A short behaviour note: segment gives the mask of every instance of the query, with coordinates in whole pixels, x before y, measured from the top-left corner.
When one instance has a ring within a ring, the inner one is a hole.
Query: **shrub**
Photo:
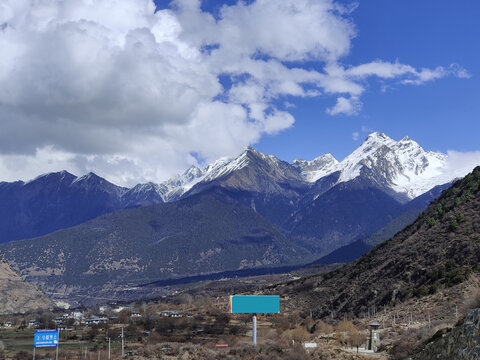
[[[449,287],[453,286],[462,282],[466,280],[467,274],[467,269],[463,268],[455,268],[457,269],[453,269],[446,274],[446,285]]]
[[[459,226],[458,222],[456,221],[458,220],[453,220],[450,225],[449,228],[449,230],[453,232],[454,231],[458,230]]]
[[[337,324],[336,331],[337,332],[347,332],[356,331],[354,324],[350,321],[343,320],[345,321],[341,321]]]
[[[442,204],[438,204],[436,209],[439,216],[440,217],[441,217],[445,214],[443,213],[445,212],[443,207]]]
[[[355,331],[350,332],[348,335],[347,340],[348,344],[352,347],[356,347],[358,353],[358,348],[363,344],[365,344],[367,340],[367,336],[366,334],[355,329]]]
[[[406,359],[419,351],[423,344],[427,339],[429,335],[429,330],[425,327],[418,329],[413,329],[404,333],[400,335],[400,338],[393,343],[390,353],[394,359]]]
[[[428,290],[429,292],[429,294],[435,294],[437,292],[438,288],[438,283],[435,283],[431,285]]]
[[[343,344],[347,344],[349,335],[353,333],[357,332],[357,330],[353,323],[350,321],[340,321],[337,325],[335,332],[335,336],[338,341]]]
[[[417,297],[421,297],[425,296],[429,294],[429,290],[428,288],[424,286],[421,286],[413,290],[413,295]]]
[[[433,227],[437,222],[437,220],[431,217],[428,217],[427,219],[427,223],[429,227]]]
[[[321,320],[318,320],[315,327],[315,334],[331,334],[333,331],[333,326]]]
[[[292,330],[288,330],[284,333],[284,337],[286,337],[290,338],[296,342],[303,342],[309,339],[310,337],[310,333],[303,327],[300,326]]]

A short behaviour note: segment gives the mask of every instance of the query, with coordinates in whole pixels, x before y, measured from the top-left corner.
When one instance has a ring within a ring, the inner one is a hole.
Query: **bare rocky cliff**
[[[10,268],[10,266],[0,259],[0,314],[24,313],[41,309],[53,308],[53,303],[48,299],[44,293],[39,290],[36,286],[25,281],[16,273]]]
[[[457,326],[425,346],[423,350],[412,359],[416,360],[444,359],[455,360],[467,360],[480,358],[480,309],[473,309],[468,311],[463,324]]]

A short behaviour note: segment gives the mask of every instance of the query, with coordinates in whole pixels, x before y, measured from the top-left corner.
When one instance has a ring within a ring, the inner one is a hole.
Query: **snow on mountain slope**
[[[166,187],[160,184],[157,184],[150,182],[142,184],[139,184],[130,189],[124,194],[122,196],[122,202],[124,207],[141,206],[165,202]]]
[[[250,147],[248,147],[243,153],[236,158],[222,158],[202,169],[195,167],[191,167],[183,174],[174,177],[161,184],[167,189],[163,196],[166,201],[172,201],[179,198],[197,184],[201,182],[209,182],[227,175],[239,170],[255,162],[255,159],[259,160],[263,166],[271,171],[275,171],[279,177],[284,176],[290,165],[280,160],[274,156],[261,153]]]
[[[336,170],[339,164],[338,160],[337,160],[330,154],[324,154],[310,161],[300,159],[296,159],[291,165],[301,171],[301,176],[305,181],[310,182],[314,182],[323,177],[330,174]]]
[[[426,151],[416,142],[407,137],[397,141],[382,133],[374,132],[368,136],[360,146],[343,160],[339,162],[330,154],[324,154],[310,161],[298,159],[289,165],[289,171],[298,173],[300,179],[308,183],[313,183],[324,177],[338,171],[342,172],[338,182],[346,182],[361,175],[369,179],[381,188],[389,189],[409,199],[413,199],[434,187],[454,180],[458,175],[446,172],[447,155],[438,152]],[[262,165],[270,167],[279,173],[285,170],[286,163],[271,155],[266,155],[248,147],[239,157],[231,159],[221,159],[203,169],[191,168],[184,174],[169,180],[163,184],[169,189],[166,198],[172,200],[179,197],[198,183],[210,181],[240,169],[251,163],[252,154],[263,161]]]
[[[82,188],[86,191],[91,191],[94,189],[102,191],[120,199],[122,195],[128,191],[128,189],[123,187],[118,186],[97,175],[93,172],[89,172],[88,174],[78,177],[71,182],[72,187]]]
[[[376,132],[369,135],[362,145],[340,163],[337,169],[341,171],[339,182],[344,182],[354,179],[362,173],[381,186],[389,188],[396,192],[405,194],[408,198],[412,199],[434,187],[452,180],[443,170],[446,163],[446,155],[429,151],[425,152],[418,143],[406,137],[397,142],[383,133]]]
[[[320,179],[335,172],[340,172],[338,183],[350,181],[359,176],[369,179],[381,188],[398,194],[405,200],[414,198],[424,193],[435,186],[447,183],[468,173],[471,169],[454,173],[447,171],[447,155],[438,152],[426,151],[416,142],[407,137],[397,141],[382,133],[374,132],[368,136],[358,148],[339,163],[331,154],[324,154],[310,161],[298,159],[290,164],[280,160],[274,156],[261,153],[250,147],[236,158],[222,158],[202,169],[194,165],[182,174],[173,177],[159,184],[150,183],[138,185],[129,190],[121,188],[115,189],[128,205],[175,201],[180,198],[197,184],[203,182],[209,182],[222,177],[249,166],[254,167],[272,175],[273,181],[281,181],[291,179],[309,184],[313,184]],[[84,186],[93,180],[100,181],[94,174],[89,174],[72,180],[74,184],[85,183]],[[104,180],[103,185],[109,188],[110,183]]]

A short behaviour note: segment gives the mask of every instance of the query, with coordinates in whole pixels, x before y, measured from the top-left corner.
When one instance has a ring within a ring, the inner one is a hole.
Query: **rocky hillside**
[[[333,311],[340,316],[344,313],[359,314],[366,312],[368,308],[374,306],[381,307],[404,301],[412,297],[422,297],[436,292],[439,288],[452,286],[464,281],[470,273],[480,271],[480,166],[474,171],[445,191],[412,223],[394,237],[378,246],[358,260],[330,273],[301,280],[302,286],[295,284],[285,284],[273,290],[290,295],[294,286],[297,292],[290,298],[290,306],[298,308],[311,309],[319,316],[326,316]]]
[[[480,358],[480,309],[472,309],[468,311],[463,323],[457,326],[452,329],[448,329],[447,333],[433,338],[431,342],[427,344],[423,350],[412,358],[416,360],[445,359],[458,360],[467,360]]]
[[[16,273],[2,260],[0,260],[0,315],[16,313],[23,313],[51,308],[53,305],[51,301],[35,286],[25,281]]]
[[[224,195],[212,191],[175,202],[140,208],[124,210],[102,216],[89,222],[42,237],[0,245],[0,251],[11,266],[27,279],[36,283],[49,293],[58,292],[84,295],[88,289],[93,293],[99,288],[142,284],[157,280],[182,276],[281,264],[296,263],[308,261],[308,253],[288,240],[271,224],[251,209],[232,201],[226,201]]]

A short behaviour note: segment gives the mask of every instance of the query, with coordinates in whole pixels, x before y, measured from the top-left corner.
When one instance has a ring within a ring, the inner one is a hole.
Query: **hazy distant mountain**
[[[369,179],[358,177],[347,182],[339,183],[316,197],[309,203],[295,213],[289,220],[286,227],[292,240],[320,256],[328,253],[336,249],[366,237],[386,225],[399,214],[402,204],[379,188]]]
[[[343,246],[335,250],[315,261],[316,264],[322,264],[345,263],[353,261],[373,248],[384,241],[390,239],[400,231],[413,222],[422,211],[435,199],[440,195],[442,191],[450,187],[451,183],[437,186],[426,193],[421,195],[408,203],[395,210],[390,212],[390,216],[394,216],[394,218],[384,226],[366,238],[362,237],[358,240]]]
[[[117,186],[92,173],[78,178],[66,172],[47,174],[28,182],[0,183],[0,242],[23,239],[0,246],[0,251],[19,273],[49,290],[80,295],[86,291],[93,292],[174,277],[261,266],[306,262],[328,254],[322,261],[350,261],[378,243],[390,237],[412,221],[443,188],[437,188],[411,200],[425,189],[429,190],[446,179],[444,155],[424,151],[417,143],[407,138],[395,141],[380,133],[372,133],[359,148],[340,163],[327,153],[311,161],[296,160],[291,164],[249,148],[236,158],[219,160],[203,169],[192,167],[183,174],[159,184],[152,183],[140,184],[130,189]]]
[[[184,173],[159,184],[151,183],[139,184],[130,189],[117,186],[91,173],[78,178],[66,172],[46,174],[28,182],[0,183],[0,242],[36,237],[85,222],[102,214],[122,209],[175,201],[219,187],[231,198],[251,208],[316,253],[322,254],[367,236],[383,227],[401,214],[395,213],[400,205],[435,186],[453,180],[442,170],[445,165],[445,154],[426,152],[415,142],[407,138],[396,141],[381,133],[371,133],[360,147],[339,163],[331,154],[322,155],[311,161],[296,160],[291,164],[249,148],[236,158],[219,160],[203,169],[192,167]],[[353,203],[362,201],[356,209],[349,205],[349,195]],[[331,198],[343,199],[331,208]]]
[[[49,233],[59,229],[69,227],[84,222],[102,214],[111,212],[122,207],[121,196],[127,189],[119,187],[92,173],[78,178],[65,171],[47,174],[28,182],[0,183],[0,242],[29,238]]]
[[[312,258],[307,251],[291,242],[264,218],[251,209],[229,199],[219,191],[196,195],[174,202],[139,208],[123,210],[102,216],[83,224],[38,238],[7,243],[0,245],[0,251],[8,262],[23,276],[39,285],[48,292],[60,292],[79,296],[87,294],[92,297],[99,288],[116,289],[157,280],[188,275],[272,265],[305,262]]]
[[[470,174],[456,182],[422,212],[415,221],[389,240],[384,242],[359,259],[333,272],[310,278],[311,286],[305,291],[300,291],[290,300],[294,309],[297,303],[313,311],[320,316],[327,316],[332,310],[339,314],[347,313],[359,315],[372,306],[382,307],[404,301],[414,297],[421,297],[435,292],[444,287],[450,287],[466,280],[472,272],[480,272],[480,166]],[[276,291],[283,292],[280,286]]]
[[[404,205],[399,210],[399,215],[382,228],[380,229],[363,240],[367,244],[372,247],[373,247],[390,238],[414,221],[421,212],[434,200],[441,195],[442,191],[449,188],[453,183],[449,183],[437,186]]]

